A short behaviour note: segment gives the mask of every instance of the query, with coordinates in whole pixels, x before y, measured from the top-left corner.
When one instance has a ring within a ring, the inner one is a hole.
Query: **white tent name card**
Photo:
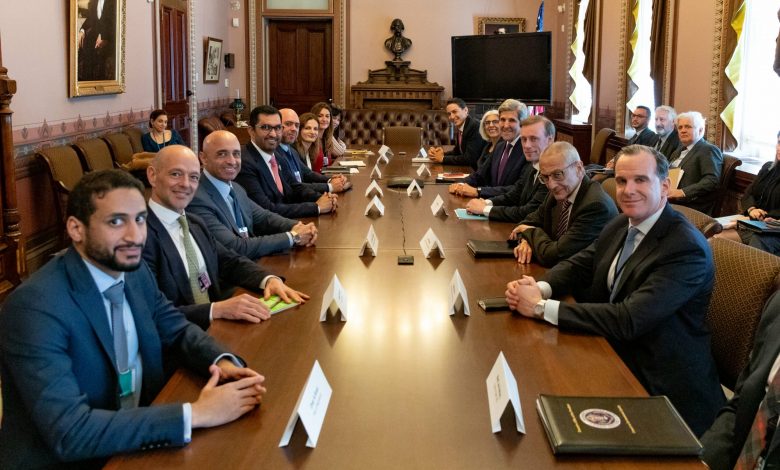
[[[427,174],[427,176],[431,176],[431,173],[428,167],[424,162],[423,164],[421,164],[417,171],[417,175],[420,177],[423,177],[423,174]]]
[[[442,245],[440,241],[431,228],[429,228],[420,242],[421,249],[426,258],[430,258],[434,251],[438,251],[440,258],[445,258],[444,250]]]
[[[367,248],[369,249],[373,257],[376,257],[378,252],[378,246],[379,242],[374,228],[372,223],[369,229],[366,237],[363,243],[359,256],[363,256]]]
[[[511,402],[515,417],[517,432],[525,434],[525,428],[517,384],[512,372],[502,352],[500,352],[497,359],[486,380],[489,407],[492,430],[495,434],[501,430],[500,420],[508,404]]]
[[[463,311],[466,316],[470,316],[470,310],[468,296],[463,282],[458,270],[456,269],[450,282],[449,302],[450,316],[454,315],[456,311],[462,307]]]
[[[389,163],[389,158],[387,154],[382,152],[380,152],[380,153],[377,160],[377,164],[381,163],[379,162],[385,163]]]
[[[379,198],[375,195],[366,207],[364,215],[368,215],[373,208],[382,216],[384,215],[384,211],[385,207]]]
[[[418,152],[418,157],[425,159],[429,158],[428,157],[428,155],[424,147],[421,147]]]
[[[437,195],[433,202],[431,206],[431,211],[434,217],[440,214],[446,214],[446,210],[444,208],[444,202],[440,195]]]
[[[347,321],[347,295],[338,278],[335,274],[323,297],[320,316],[320,321],[326,321],[330,309],[335,306],[335,312],[341,312],[341,321]]]
[[[379,150],[378,153],[380,155],[384,155],[387,157],[391,158],[395,155],[394,154],[391,149],[387,146],[386,145],[382,145]]]
[[[416,192],[418,196],[422,196],[422,189],[416,179],[412,178],[411,182],[407,188],[407,195],[410,197]]]
[[[370,197],[372,194],[381,197],[383,197],[383,192],[382,190],[375,179],[372,179],[372,181],[367,188],[365,194],[366,197]]]
[[[381,179],[382,178],[382,174],[377,162],[373,168],[369,176],[371,178]]]
[[[312,448],[316,447],[332,393],[332,390],[318,362],[316,361],[300,395],[278,446],[283,447],[288,445],[292,436],[296,423],[299,417],[308,436],[306,446]]]

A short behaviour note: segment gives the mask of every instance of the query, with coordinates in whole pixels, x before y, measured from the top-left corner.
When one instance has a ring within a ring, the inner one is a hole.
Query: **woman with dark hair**
[[[319,125],[319,136],[321,144],[322,164],[319,169],[311,168],[316,172],[321,172],[322,168],[330,165],[332,157],[331,153],[332,147],[332,142],[333,130],[331,126],[331,108],[326,102],[318,102],[312,108],[311,113],[317,117]],[[317,161],[321,160],[318,156]]]
[[[742,201],[742,206],[746,208],[743,215],[752,220],[769,221],[780,220],[780,132],[778,132],[777,137],[775,160],[764,164],[755,179],[746,190],[745,195]],[[752,246],[774,254],[780,254],[780,236],[773,234],[764,235],[740,229],[739,234],[743,242]]]
[[[335,105],[331,105],[331,128],[332,132],[331,143],[331,154],[334,159],[345,154],[347,147],[341,138],[343,135],[343,131],[340,127],[340,123],[342,118],[342,110]]]
[[[179,133],[175,130],[167,130],[168,120],[166,112],[160,108],[150,113],[149,124],[150,131],[142,136],[142,144],[144,151],[156,153],[163,148],[170,145],[186,145]]]
[[[301,127],[294,145],[301,159],[306,166],[314,171],[318,164],[318,156],[321,158],[321,142],[319,138],[319,123],[317,117],[311,113],[305,113],[300,116]],[[321,159],[319,164],[321,170]]]

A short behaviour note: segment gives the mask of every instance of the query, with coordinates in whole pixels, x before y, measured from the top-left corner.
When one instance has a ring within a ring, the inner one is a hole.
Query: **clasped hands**
[[[250,368],[236,366],[230,359],[223,358],[216,364],[209,367],[210,377],[207,383],[202,389],[197,400],[191,404],[192,416],[192,429],[217,426],[233,421],[260,404],[266,389],[263,385],[265,377]]]
[[[535,318],[534,309],[536,305],[542,298],[541,292],[534,278],[530,276],[523,275],[520,279],[508,282],[505,294],[508,305],[512,309],[527,317]]]
[[[465,183],[453,183],[448,188],[449,193],[454,194],[460,196],[470,197],[474,198],[478,197],[478,193],[477,189]]]

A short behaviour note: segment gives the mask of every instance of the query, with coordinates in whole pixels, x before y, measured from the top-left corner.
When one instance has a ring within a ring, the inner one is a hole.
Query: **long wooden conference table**
[[[281,313],[260,324],[215,321],[208,332],[246,360],[251,367],[265,375],[268,391],[261,406],[231,424],[193,432],[192,442],[185,448],[143,452],[114,458],[106,468],[193,468],[452,469],[547,468],[664,469],[705,468],[696,458],[663,458],[553,455],[534,404],[538,394],[613,396],[646,396],[646,392],[603,338],[569,332],[504,311],[486,313],[477,306],[480,298],[502,296],[507,282],[524,274],[538,276],[544,269],[534,265],[523,266],[510,259],[474,259],[464,246],[468,239],[506,239],[512,224],[458,220],[453,211],[466,201],[448,194],[446,185],[425,185],[421,197],[408,197],[406,191],[386,188],[388,176],[413,176],[417,167],[411,164],[414,149],[398,149],[389,164],[381,164],[384,216],[364,216],[369,199],[364,195],[376,156],[365,158],[367,166],[351,177],[354,189],[340,196],[336,214],[320,216],[318,246],[262,259],[262,264],[287,278],[288,284],[311,295],[309,303]],[[316,359],[333,391],[316,448],[307,448],[305,431],[299,420],[288,447],[279,447],[280,439]],[[504,354],[518,383],[526,434],[517,433],[512,415],[504,415],[501,432],[492,433],[485,381],[500,351]],[[156,403],[195,401],[205,379],[179,370],[158,396]],[[332,317],[320,323],[322,296],[335,273],[348,294],[347,322]],[[471,315],[448,315],[449,282],[457,268],[468,292]],[[431,227],[444,245],[445,258],[424,258],[418,242]],[[371,223],[379,239],[378,256],[358,255]],[[438,193],[444,198],[449,216],[433,217],[429,207]],[[397,265],[397,256],[406,253],[414,256],[414,266]],[[434,175],[445,168],[432,165]]]

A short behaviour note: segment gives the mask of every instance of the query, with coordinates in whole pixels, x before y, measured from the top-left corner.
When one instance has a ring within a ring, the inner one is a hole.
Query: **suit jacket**
[[[242,153],[242,167],[235,181],[239,183],[246,191],[249,197],[260,206],[286,217],[293,218],[315,217],[319,215],[318,207],[315,201],[319,198],[319,194],[295,180],[285,159],[277,159],[284,192],[284,194],[279,192],[270,170],[253,144],[249,142],[244,147]]]
[[[209,327],[210,304],[195,304],[184,263],[170,235],[158,217],[150,209],[147,220],[147,239],[143,252],[143,257],[156,278],[160,289],[166,297],[179,307],[189,320],[205,330]],[[247,258],[223,246],[215,240],[202,219],[195,214],[186,213],[191,235],[203,256],[211,283],[208,293],[211,300],[216,301],[224,299],[230,289],[224,289],[222,283],[240,286],[253,291],[260,291],[260,283],[267,276],[271,274]]]
[[[702,138],[694,145],[684,158],[680,167],[684,172],[678,188],[683,190],[686,196],[680,199],[676,199],[671,202],[696,209],[706,214],[710,214],[713,208],[719,184],[723,162],[722,154],[719,148],[711,144]],[[672,155],[670,163],[680,157],[683,148],[681,145]]]
[[[518,140],[509,153],[502,176],[498,178],[498,171],[502,154],[508,142],[502,141],[497,144],[490,158],[472,174],[463,181],[472,186],[480,189],[479,196],[484,198],[488,198],[502,194],[512,189],[512,187],[519,178],[521,170],[525,163],[525,159],[520,140]]]
[[[297,222],[260,207],[249,198],[243,188],[237,182],[233,184],[237,204],[248,230],[248,238],[242,238],[235,220],[233,212],[217,189],[207,177],[202,176],[196,193],[186,210],[202,218],[210,232],[219,243],[251,259],[256,259],[270,254],[287,251],[291,248],[290,239],[287,233]]]
[[[636,134],[628,140],[628,145],[638,144],[653,147],[659,139],[658,135],[652,130],[647,126],[642,132]]]
[[[56,256],[9,296],[0,315],[0,359],[4,413],[0,437],[0,467],[6,469],[51,467],[64,468],[64,461],[71,461],[72,468],[85,468],[102,464],[99,460],[114,454],[159,446],[184,446],[182,406],[174,403],[147,407],[164,385],[162,354],[163,347],[177,352],[180,359],[192,370],[206,374],[209,365],[226,350],[184,317],[158,290],[153,275],[144,263],[135,271],[125,273],[125,295],[132,311],[137,333],[139,352],[143,365],[140,407],[118,411],[120,400],[113,342],[102,295],[77,251],[71,247],[62,255]]]
[[[298,172],[301,178],[300,182],[306,185],[313,190],[319,193],[329,192],[329,188],[328,184],[329,178],[328,176],[315,172],[307,166],[293,145],[288,145],[289,155],[279,146],[275,153],[278,159],[284,159],[292,173]]]
[[[699,231],[667,204],[660,217],[625,264],[616,289],[614,303],[610,303],[610,291],[607,280],[610,267],[626,237],[629,221],[624,214],[613,219],[589,247],[555,266],[541,278],[551,286],[555,296],[573,293],[578,303],[560,303],[558,322],[559,327],[579,330],[605,337],[650,395],[667,395],[696,435],[701,435],[712,423],[718,410],[725,401],[710,348],[710,335],[706,320],[706,315],[714,280],[714,267],[709,246]]]
[[[455,148],[445,153],[443,160],[443,164],[448,165],[466,165],[471,166],[475,171],[478,167],[477,163],[485,143],[479,132],[480,122],[474,118],[467,116],[465,122],[460,144],[457,139],[454,139]]]
[[[522,235],[532,248],[534,259],[544,267],[552,266],[583,249],[596,239],[604,226],[618,214],[614,201],[602,189],[600,184],[584,176],[578,192],[570,211],[568,229],[560,239],[554,239],[555,232],[560,216],[560,206],[552,194],[548,193],[543,203],[520,223],[536,227],[523,232]]]
[[[504,194],[491,198],[493,206],[489,213],[489,219],[494,220],[514,222],[517,223],[536,210],[544,201],[548,193],[548,187],[540,181],[537,176],[537,171],[532,164],[525,163],[521,172],[521,176],[510,191]]]
[[[753,422],[759,406],[766,394],[766,385],[771,368],[780,353],[780,294],[776,293],[766,303],[757,331],[754,346],[748,363],[737,381],[732,399],[721,409],[713,425],[702,437],[701,441],[704,446],[702,457],[712,470],[732,470],[740,454]],[[776,470],[780,468],[780,430],[775,430],[773,438],[768,445],[766,470]]]
[[[673,153],[680,145],[679,137],[678,133],[675,128],[669,135],[658,150],[661,153],[669,159]],[[657,142],[661,141],[660,135]]]

